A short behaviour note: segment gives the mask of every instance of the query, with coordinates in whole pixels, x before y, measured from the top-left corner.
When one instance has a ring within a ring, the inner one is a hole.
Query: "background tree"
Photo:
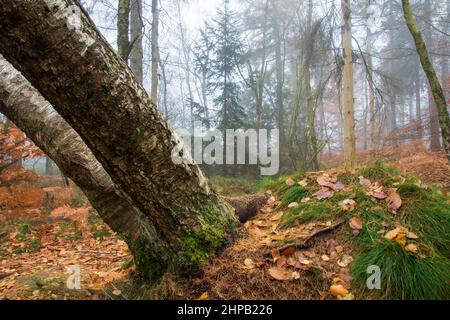
[[[441,128],[442,139],[444,144],[444,148],[447,154],[447,158],[450,160],[450,121],[445,96],[428,53],[423,37],[414,20],[412,11],[408,0],[402,0],[402,5],[406,22],[409,29],[414,40],[418,54],[419,54],[421,64],[425,72],[431,89],[439,116],[439,121]]]

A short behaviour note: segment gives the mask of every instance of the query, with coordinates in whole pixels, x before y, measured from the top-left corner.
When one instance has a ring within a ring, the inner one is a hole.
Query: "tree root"
[[[250,195],[252,196],[232,197],[222,197],[227,202],[234,208],[239,221],[242,223],[244,223],[248,220],[257,215],[262,206],[268,201],[268,197],[264,195]]]

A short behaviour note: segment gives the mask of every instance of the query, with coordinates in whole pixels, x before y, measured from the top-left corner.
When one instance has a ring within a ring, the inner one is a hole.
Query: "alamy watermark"
[[[172,151],[172,161],[176,164],[189,163],[187,164],[225,165],[242,165],[246,164],[259,166],[261,175],[274,175],[278,173],[279,167],[279,129],[273,129],[269,130],[265,129],[227,129],[223,132],[217,129],[205,129],[200,122],[195,122],[194,125],[193,133],[183,129],[179,129],[175,130],[172,138],[175,143],[175,146]]]
[[[379,290],[381,289],[381,270],[379,266],[375,265],[369,265],[367,269],[367,274],[371,275],[367,278],[366,283],[367,288],[370,290],[376,289]]]
[[[69,274],[66,283],[67,288],[71,290],[80,290],[81,288],[81,269],[79,265],[68,265],[70,266],[66,266],[66,268]]]

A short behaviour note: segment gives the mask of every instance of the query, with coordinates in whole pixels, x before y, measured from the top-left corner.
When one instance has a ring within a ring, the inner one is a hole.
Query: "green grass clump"
[[[308,203],[301,203],[296,207],[284,213],[281,223],[282,223],[282,226],[290,226],[296,223],[305,223],[317,220],[322,220],[327,219],[333,216],[336,212],[328,203],[324,202],[319,202],[316,201]]]
[[[295,185],[286,190],[281,196],[282,196],[281,202],[279,206],[279,208],[286,208],[290,203],[295,202],[300,202],[302,198],[310,195],[311,194],[311,190],[305,187],[302,187],[298,185]]]
[[[352,284],[355,289],[364,294],[378,298],[387,299],[412,299],[417,300],[440,299],[448,299],[450,296],[450,286],[448,281],[450,278],[450,266],[449,259],[438,257],[440,258],[433,257],[419,258],[407,253],[399,244],[387,240],[380,242],[369,251],[361,255],[353,262],[351,270],[354,280]],[[366,282],[368,277],[367,268],[372,265],[380,266],[381,276],[381,290],[371,290],[367,289]]]
[[[395,299],[450,299],[450,197],[444,195],[436,188],[423,186],[417,178],[400,174],[396,168],[385,166],[380,161],[373,165],[361,168],[355,172],[344,172],[337,175],[337,180],[352,187],[335,193],[333,197],[320,201],[313,199],[305,203],[300,202],[303,197],[312,197],[312,194],[321,188],[310,178],[306,187],[296,185],[288,187],[285,183],[287,176],[265,182],[265,187],[270,189],[282,200],[278,208],[285,209],[281,224],[284,228],[299,223],[315,221],[349,219],[356,215],[363,223],[363,228],[356,238],[348,227],[347,239],[351,244],[355,259],[351,265],[352,283],[356,293],[368,298]],[[377,181],[383,186],[384,192],[388,193],[389,188],[396,188],[402,200],[402,205],[395,215],[389,211],[385,200],[379,200],[367,194],[367,190],[359,184],[359,176],[363,176],[373,182]],[[409,253],[398,243],[384,239],[383,232],[393,229],[400,224],[419,237],[415,240],[409,239],[407,243],[415,243],[419,249],[415,254]],[[381,290],[367,290],[366,282],[369,276],[366,269],[373,264],[381,268]],[[339,202],[345,199],[352,199],[356,201],[356,210],[349,212],[339,208]],[[286,208],[292,202],[299,202],[296,208]],[[296,181],[300,181],[302,176],[290,176]]]
[[[374,182],[374,181],[378,181],[385,185],[390,184],[394,181],[394,179],[398,174],[398,170],[397,168],[384,165],[381,161],[377,161],[375,164],[364,167],[360,170],[360,175],[364,176],[365,178],[369,179]]]
[[[291,187],[287,185],[286,186],[286,181],[288,178],[292,178],[295,182],[301,181],[304,176],[304,172],[302,171],[297,171],[290,175],[283,175],[276,178],[265,177],[259,181],[258,185],[261,191],[262,190],[271,190],[279,194],[283,193],[290,189]]]
[[[442,195],[437,189],[421,187],[411,179],[399,185],[397,190],[402,200],[402,205],[396,215],[382,211],[376,212],[369,208],[362,208],[364,225],[362,232],[355,241],[356,249],[363,253],[357,258],[352,265],[353,284],[360,290],[378,298],[401,299],[450,299],[450,258],[450,206],[449,197]],[[419,252],[424,255],[413,255],[406,252],[404,248],[392,241],[386,241],[376,231],[382,228],[380,221],[387,221],[393,228],[395,223],[399,223],[418,235],[418,239],[414,242],[419,245]],[[377,265],[381,268],[382,276],[382,290],[367,291],[365,282],[368,276],[366,270],[369,265]]]
[[[422,242],[426,244],[435,253],[440,254],[450,258],[450,198],[441,194],[436,188],[422,188],[414,184],[407,183],[399,186],[398,191],[403,200],[403,204],[400,212],[402,220],[408,225],[412,227]]]

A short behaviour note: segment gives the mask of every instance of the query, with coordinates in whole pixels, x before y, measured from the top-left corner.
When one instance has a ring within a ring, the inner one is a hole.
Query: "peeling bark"
[[[61,171],[81,188],[92,205],[96,209],[100,216],[114,231],[123,236],[133,254],[138,250],[137,254],[144,252],[148,259],[167,263],[167,256],[168,248],[159,238],[154,226],[148,218],[130,202],[128,198],[117,190],[109,176],[79,136],[27,80],[0,55],[0,111],[5,115],[27,134],[27,136],[57,164]],[[144,248],[139,244],[143,242],[147,243],[148,247]],[[151,272],[159,273],[158,269]],[[137,262],[137,268],[141,267]]]
[[[135,79],[123,60],[112,49],[96,29],[91,20],[84,13],[77,15],[80,8],[75,0],[3,0],[0,9],[0,52],[10,61],[53,106],[56,110],[80,136],[120,190],[126,192],[132,201],[153,223],[161,240],[165,242],[175,256],[169,263],[175,267],[194,266],[205,260],[223,244],[228,231],[234,226],[235,220],[232,208],[220,199],[210,188],[208,181],[197,166],[186,162],[175,164],[171,158],[172,151],[178,142],[169,126],[159,113],[140,84]],[[149,263],[148,268],[166,269],[164,264]]]

